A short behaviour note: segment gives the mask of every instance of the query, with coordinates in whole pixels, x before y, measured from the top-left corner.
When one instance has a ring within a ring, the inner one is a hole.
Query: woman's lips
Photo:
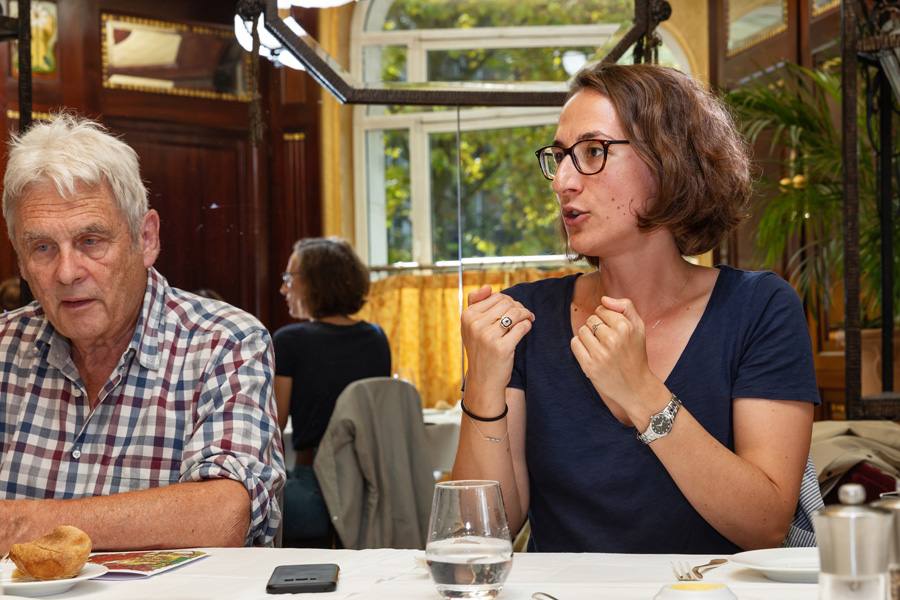
[[[570,227],[575,226],[587,219],[588,214],[574,209],[570,209],[563,212],[563,219],[566,227]]]

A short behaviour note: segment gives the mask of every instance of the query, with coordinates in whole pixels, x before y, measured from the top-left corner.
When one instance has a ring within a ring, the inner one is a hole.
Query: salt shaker
[[[881,500],[872,503],[872,507],[883,508],[891,511],[894,517],[892,530],[889,542],[889,564],[890,596],[891,600],[900,600],[900,498],[895,495],[890,496],[883,494]],[[900,482],[897,483],[897,491],[900,492]]]
[[[886,509],[865,505],[865,490],[860,484],[845,484],[839,489],[838,496],[841,504],[823,507],[813,513],[813,524],[818,539],[821,569],[819,580],[819,600],[889,600],[888,571],[889,541],[892,528],[893,514]]]

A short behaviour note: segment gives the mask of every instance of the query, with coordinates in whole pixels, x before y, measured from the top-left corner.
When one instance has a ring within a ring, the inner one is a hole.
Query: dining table
[[[77,582],[70,590],[48,597],[57,600],[81,599],[104,600],[246,600],[285,597],[266,594],[266,584],[274,568],[281,565],[332,563],[339,565],[337,591],[315,594],[316,600],[340,600],[354,598],[369,600],[440,600],[424,563],[424,550],[370,549],[366,550],[274,548],[207,548],[203,558],[154,575],[126,580],[109,580],[102,577]],[[670,562],[677,560],[697,566],[721,555],[618,554],[587,553],[515,553],[510,574],[497,600],[530,600],[537,591],[561,600],[652,600],[662,587],[677,582]],[[705,573],[704,582],[726,584],[740,600],[815,600],[819,594],[818,583],[792,583],[770,580],[758,571],[727,563]]]

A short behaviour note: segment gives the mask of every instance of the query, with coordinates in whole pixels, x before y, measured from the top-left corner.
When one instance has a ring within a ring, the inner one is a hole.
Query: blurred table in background
[[[433,469],[436,473],[446,473],[452,470],[458,445],[462,412],[458,405],[451,410],[423,409],[423,419],[425,426],[426,442],[430,452]]]
[[[425,427],[426,443],[428,447],[432,464],[432,470],[437,474],[451,471],[457,450],[462,412],[458,406],[449,410],[423,409],[423,420]],[[293,467],[295,462],[295,454],[290,445],[292,426],[290,419],[283,433],[285,452],[285,462],[286,470],[290,471]]]

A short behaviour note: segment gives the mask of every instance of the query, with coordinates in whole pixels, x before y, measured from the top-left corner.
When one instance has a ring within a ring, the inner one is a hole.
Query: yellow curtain
[[[460,333],[460,306],[458,272],[425,275],[413,274],[394,275],[373,283],[367,304],[356,317],[381,325],[390,341],[393,370],[397,375],[412,380],[421,394],[424,407],[446,407],[459,401],[462,382],[462,347]],[[468,293],[486,284],[498,291],[518,283],[582,272],[588,267],[573,265],[550,270],[533,268],[476,270],[463,272],[463,304]]]

